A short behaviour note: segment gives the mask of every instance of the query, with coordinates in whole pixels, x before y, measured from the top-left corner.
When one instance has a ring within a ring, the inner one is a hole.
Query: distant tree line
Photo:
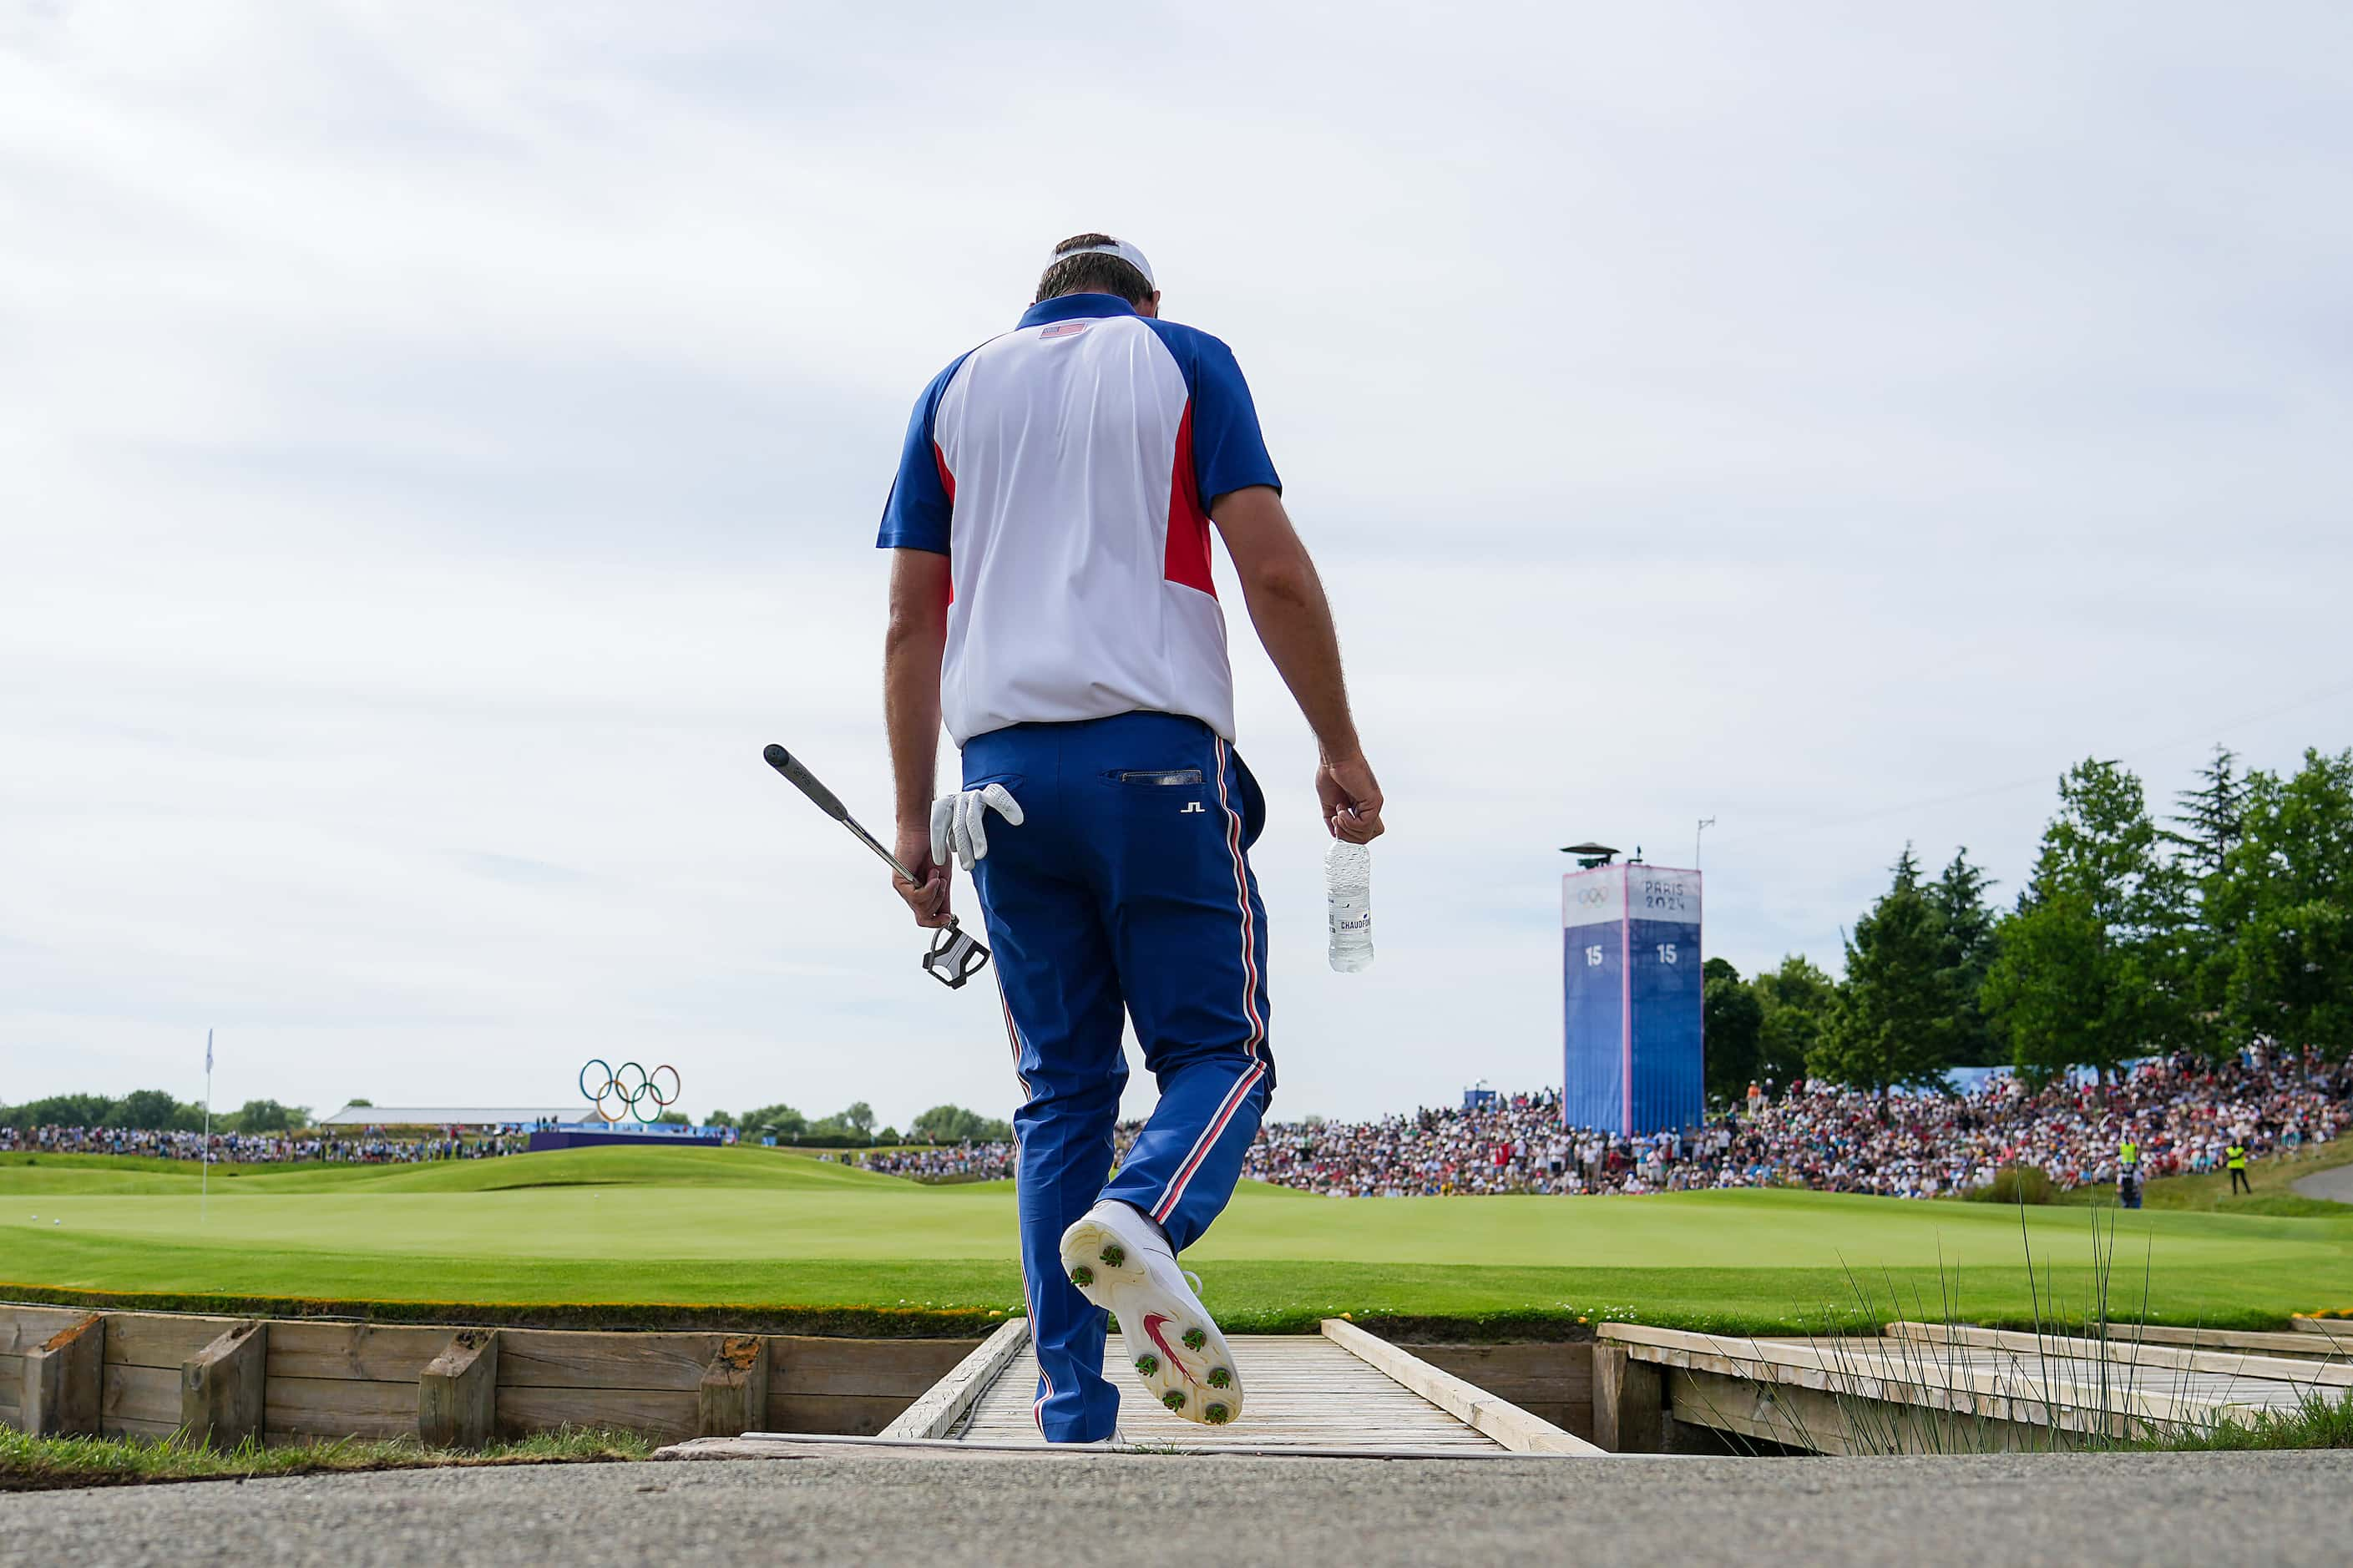
[[[1820,1079],[1884,1095],[1893,1089],[1934,1085],[1953,1067],[2012,1064],[2032,1083],[2083,1067],[2108,1079],[2135,1057],[2184,1050],[2216,1058],[2259,1041],[2353,1057],[2353,749],[2332,755],[2309,749],[2295,773],[2242,772],[2232,752],[2220,746],[2162,819],[2151,811],[2140,778],[2115,761],[2086,760],[2068,770],[2028,881],[2007,911],[1989,901],[1991,883],[1961,848],[1936,877],[1926,876],[1908,844],[1892,868],[1891,883],[1844,936],[1845,977],[1836,981],[1801,955],[1747,979],[1721,959],[1704,964],[1707,1084],[1712,1098],[1738,1100],[1752,1081]]]
[[[201,1131],[206,1123],[202,1104],[180,1101],[165,1091],[142,1089],[119,1098],[91,1094],[56,1095],[11,1107],[0,1107],[0,1125],[24,1131],[43,1125],[106,1128],[155,1131]],[[254,1100],[233,1110],[216,1110],[210,1121],[214,1131],[245,1134],[280,1133],[310,1126],[312,1115],[309,1107],[285,1105],[273,1100]]]
[[[860,1145],[889,1146],[905,1142],[956,1143],[1008,1141],[1012,1135],[1008,1123],[953,1104],[937,1105],[916,1116],[904,1134],[891,1126],[877,1131],[871,1105],[861,1100],[833,1115],[815,1121],[787,1104],[771,1105],[736,1114],[714,1110],[707,1120],[710,1125],[736,1127],[744,1138],[756,1140],[772,1134],[780,1142],[840,1146]]]

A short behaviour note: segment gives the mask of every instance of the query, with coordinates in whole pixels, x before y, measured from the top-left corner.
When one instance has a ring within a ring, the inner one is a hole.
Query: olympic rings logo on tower
[[[636,1061],[625,1061],[617,1068],[600,1058],[591,1058],[579,1071],[579,1091],[592,1102],[596,1115],[609,1125],[627,1120],[643,1122],[656,1120],[679,1098],[681,1079],[676,1068],[665,1063],[649,1070]],[[604,1076],[592,1089],[592,1073],[600,1071]],[[660,1085],[661,1075],[669,1074],[670,1082],[666,1091]],[[651,1114],[644,1109],[650,1103]]]

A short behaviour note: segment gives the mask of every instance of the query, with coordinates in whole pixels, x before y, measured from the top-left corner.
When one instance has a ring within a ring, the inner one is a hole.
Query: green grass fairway
[[[770,1150],[598,1149],[417,1167],[217,1171],[201,1223],[195,1174],[184,1165],[99,1158],[0,1156],[0,1294],[72,1289],[417,1302],[700,1304],[788,1309],[906,1309],[983,1315],[1020,1307],[1008,1184],[925,1187]],[[2036,1315],[2025,1259],[2031,1244],[2042,1300],[2080,1318],[2094,1297],[2094,1226],[2116,1222],[2110,1299],[2121,1314],[2137,1314],[2145,1290],[2152,1319],[2208,1325],[2279,1323],[2292,1311],[2353,1305],[2353,1217],[2149,1210],[2120,1216],[2066,1207],[2015,1209],[1776,1191],[1699,1193],[1637,1198],[1336,1200],[1250,1185],[1187,1262],[1206,1276],[1210,1305],[1236,1327],[1300,1327],[1324,1314],[1501,1320],[1609,1316],[1728,1330],[1817,1327],[1829,1316],[1860,1320],[1857,1279],[1884,1317],[1892,1292],[1904,1313],[2012,1323]]]

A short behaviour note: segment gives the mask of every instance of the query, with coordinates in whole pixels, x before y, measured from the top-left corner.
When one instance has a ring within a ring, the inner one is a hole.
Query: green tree
[[[1010,1126],[1003,1120],[987,1118],[975,1111],[951,1104],[942,1104],[923,1111],[910,1124],[909,1138],[944,1143],[1001,1142],[1011,1138]]]
[[[142,1131],[198,1131],[204,1126],[204,1113],[199,1106],[183,1104],[164,1090],[135,1090],[110,1107],[103,1126]]]
[[[355,1097],[349,1100],[346,1103],[349,1108],[373,1108],[374,1104],[372,1099]]]
[[[239,1132],[249,1133],[284,1132],[294,1128],[310,1125],[310,1112],[308,1107],[288,1107],[273,1100],[255,1100],[247,1102],[228,1118],[221,1119],[223,1124]]]
[[[705,1120],[706,1125],[722,1128],[733,1128],[735,1123],[731,1114],[722,1110],[714,1110],[708,1114]]]
[[[1946,961],[1944,924],[1920,881],[1917,865],[1908,845],[1893,869],[1891,887],[1858,921],[1846,946],[1846,979],[1807,1065],[1813,1075],[1873,1092],[1883,1102],[1891,1089],[1936,1083],[1947,1068],[1959,1005]]]
[[[1995,1037],[1980,1005],[1984,980],[1994,956],[1997,914],[1985,895],[1994,884],[1982,869],[1969,861],[1964,846],[1925,891],[1941,923],[1945,950],[1944,965],[1957,1005],[1949,1060],[1952,1065],[1991,1066],[2006,1059],[2002,1045]]]
[[[821,1139],[860,1140],[871,1141],[874,1126],[874,1117],[871,1105],[861,1100],[854,1102],[843,1110],[812,1124],[807,1129],[807,1136]]]
[[[2226,1051],[2233,1023],[2229,1002],[2238,935],[2235,923],[2243,914],[2243,903],[2226,884],[2232,876],[2233,853],[2243,839],[2252,780],[2238,773],[2236,755],[2219,744],[2209,762],[2198,771],[2196,786],[2177,793],[2176,809],[2161,837],[2174,851],[2184,904],[2181,913],[2183,1032],[2190,1043],[2211,1057]]]
[[[1759,1071],[1759,1042],[1764,1009],[1754,989],[1743,980],[1736,967],[1722,958],[1707,958],[1703,966],[1703,1026],[1706,1094],[1715,1100],[1737,1101]]]
[[[17,1106],[0,1113],[0,1123],[22,1131],[39,1126],[93,1127],[104,1124],[114,1102],[104,1095],[61,1095],[47,1097]]]
[[[747,1136],[755,1137],[771,1133],[785,1142],[807,1133],[809,1127],[808,1118],[787,1104],[779,1103],[743,1112],[739,1124]]]
[[[2206,901],[2211,928],[2223,934],[2213,963],[2223,1015],[2237,1038],[2267,1037],[2291,1047],[2316,1046],[2334,1056],[2353,1055],[2353,749],[2331,756],[2308,749],[2300,770],[2286,780],[2260,771],[2248,777],[2242,839],[2227,852],[2223,872],[2210,884]]]
[[[1779,1089],[1806,1075],[1808,1059],[1816,1048],[1837,998],[1837,982],[1800,954],[1786,955],[1778,970],[1759,973],[1751,984],[1762,1009],[1758,1042],[1759,1068],[1765,1082]]]
[[[658,1113],[653,1121],[657,1124],[682,1126],[691,1125],[689,1116],[681,1110],[665,1109]]]
[[[2085,761],[2061,778],[2061,809],[2048,825],[2031,877],[2014,914],[2002,923],[1984,993],[1985,1006],[2022,1073],[2042,1081],[2076,1065],[2095,1068],[2105,1080],[2131,1058],[2184,1041],[2188,1013],[2179,997],[2186,962],[2181,946],[2181,872],[2165,854],[2137,776],[2114,762]]]
[[[2177,793],[2177,812],[2168,819],[2174,826],[2161,834],[2165,841],[2178,848],[2189,876],[2200,884],[2223,873],[2230,855],[2244,836],[2251,782],[2236,773],[2237,756],[2226,747],[2217,744],[2210,762],[2197,771],[2198,786]]]

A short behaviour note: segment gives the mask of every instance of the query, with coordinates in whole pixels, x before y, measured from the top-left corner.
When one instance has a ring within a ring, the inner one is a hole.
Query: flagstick
[[[205,1222],[208,1194],[209,1151],[209,1109],[213,1058],[213,1031],[208,1027],[206,1063],[205,1121],[204,1142],[200,1148],[200,1225]]]

